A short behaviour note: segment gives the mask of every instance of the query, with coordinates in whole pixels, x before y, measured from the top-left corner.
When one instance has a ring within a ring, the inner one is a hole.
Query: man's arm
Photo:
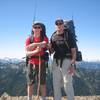
[[[75,64],[76,58],[76,48],[71,48],[71,52],[72,58],[71,63],[74,64]]]

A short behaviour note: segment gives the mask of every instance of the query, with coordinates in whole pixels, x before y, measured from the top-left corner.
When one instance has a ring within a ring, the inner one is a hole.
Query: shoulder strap
[[[68,41],[68,32],[66,30],[64,33],[64,39],[65,43],[68,48],[69,50],[70,48],[67,41]]]
[[[52,41],[52,37],[55,35],[56,31],[52,33],[50,40]]]

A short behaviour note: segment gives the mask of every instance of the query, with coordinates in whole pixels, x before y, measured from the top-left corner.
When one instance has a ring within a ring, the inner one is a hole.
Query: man
[[[72,65],[75,64],[76,56],[76,43],[74,38],[70,32],[66,30],[65,32],[64,27],[64,23],[62,19],[57,19],[55,22],[55,26],[56,30],[51,37],[51,46],[50,50],[52,54],[54,51],[53,62],[53,81],[54,95],[54,99],[57,100],[61,100],[61,90],[62,84],[63,84],[65,92],[67,96],[68,100],[74,100],[74,91],[72,81],[72,76],[74,72],[74,67],[73,69]]]
[[[47,100],[45,99],[46,93],[46,68],[45,64],[46,66],[45,61],[46,63],[45,59],[43,59],[45,55],[46,45],[48,42],[48,38],[47,38],[45,33],[44,32],[46,31],[43,31],[43,25],[45,25],[39,22],[35,22],[34,24],[33,22],[32,29],[32,36],[27,38],[26,41],[26,45],[25,43],[26,47],[25,46],[26,50],[26,56],[27,54],[29,61],[28,59],[27,74],[27,86],[28,100],[32,100],[33,89],[33,85],[36,80],[38,84],[38,90],[37,90],[39,95],[41,95],[41,99],[39,100]],[[33,43],[30,42],[32,41]]]

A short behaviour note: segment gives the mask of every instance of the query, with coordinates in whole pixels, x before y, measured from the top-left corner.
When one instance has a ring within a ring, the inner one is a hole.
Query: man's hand
[[[76,59],[75,61],[75,59],[71,59],[71,64],[75,64]]]
[[[69,67],[68,72],[68,74],[74,75],[76,71],[76,67],[75,64],[71,64],[71,67]]]
[[[71,67],[68,69],[68,74],[74,75],[75,73],[75,69]]]

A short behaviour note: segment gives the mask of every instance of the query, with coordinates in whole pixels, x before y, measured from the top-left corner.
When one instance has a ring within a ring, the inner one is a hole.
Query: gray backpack
[[[65,19],[64,23],[64,27],[65,31],[67,30],[71,33],[69,34],[73,34],[73,36],[76,42],[77,42],[77,37],[75,33],[75,28],[73,20],[70,20],[66,21]],[[76,55],[76,61],[82,61],[82,55],[81,51],[78,50],[78,46],[76,45],[77,52]]]

